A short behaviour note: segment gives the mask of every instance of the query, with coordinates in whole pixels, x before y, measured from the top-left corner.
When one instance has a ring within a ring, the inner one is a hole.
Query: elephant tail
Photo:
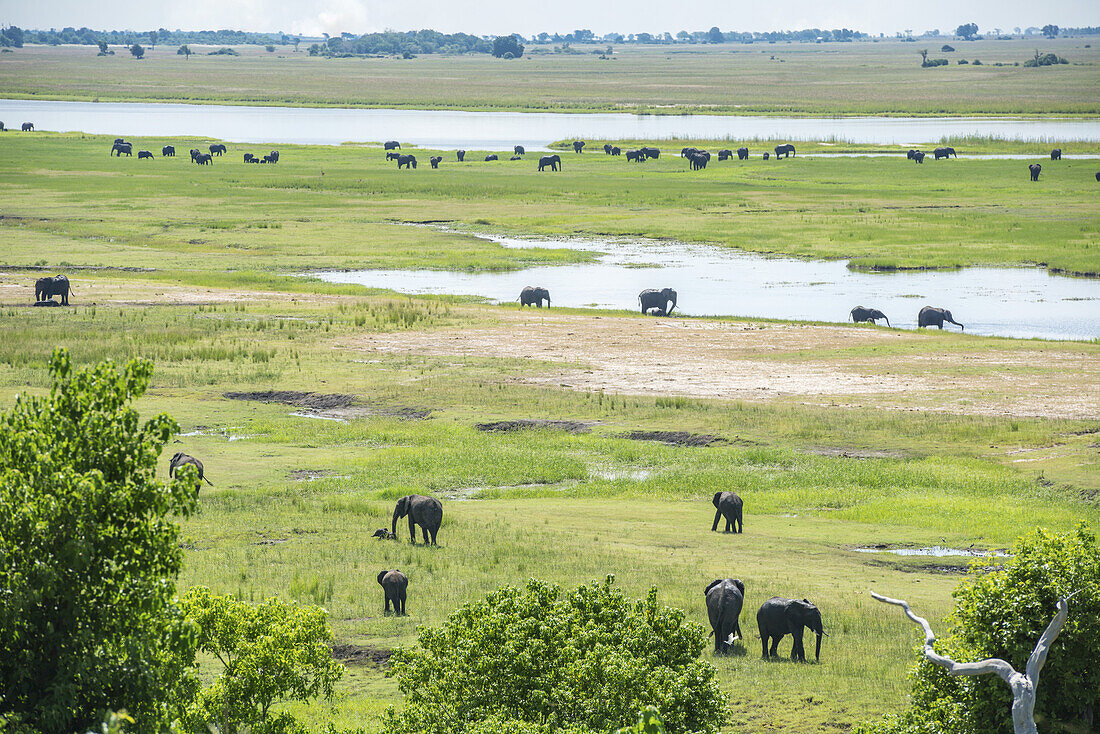
[[[204,476],[201,478],[210,486],[214,486],[210,480]]]

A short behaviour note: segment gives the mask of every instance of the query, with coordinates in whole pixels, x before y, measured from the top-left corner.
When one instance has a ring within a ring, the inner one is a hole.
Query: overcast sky
[[[846,27],[871,33],[891,34],[908,28],[918,33],[936,28],[946,32],[965,22],[975,22],[982,29],[1040,26],[1051,23],[1061,26],[1100,26],[1100,0],[832,0],[751,0],[429,0],[105,0],[0,0],[0,23],[38,29],[87,26],[96,29],[148,30],[158,28],[193,30],[235,29],[309,34],[421,29],[486,34],[561,32],[585,27],[600,35],[614,31],[623,33],[704,30],[716,25],[723,30],[756,31]]]

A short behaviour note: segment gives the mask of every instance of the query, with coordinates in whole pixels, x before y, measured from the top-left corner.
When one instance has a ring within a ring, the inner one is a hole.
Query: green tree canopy
[[[142,59],[145,53],[144,49],[140,44],[135,43],[129,47],[130,53],[137,59]]]
[[[979,29],[976,23],[966,23],[968,24],[963,24],[957,27],[955,34],[967,40],[972,40],[977,34]]]
[[[498,37],[493,41],[492,52],[493,56],[503,58],[507,54],[511,54],[511,58],[518,58],[522,56],[524,52],[524,47],[521,42],[522,38],[517,34],[510,34],[512,35]]]
[[[155,478],[158,456],[178,425],[164,414],[142,423],[131,403],[145,392],[152,372],[151,362],[136,360],[119,369],[111,361],[74,370],[67,351],[57,350],[48,363],[54,385],[47,396],[20,396],[11,410],[0,417],[0,608],[0,720],[7,717],[15,730],[69,733],[94,723],[100,710],[125,708],[136,716],[140,731],[153,731],[173,713],[164,705],[178,688],[192,684],[186,676],[194,652],[195,630],[171,604],[182,559],[174,515],[187,515],[195,508],[194,477],[189,469],[168,485]]]

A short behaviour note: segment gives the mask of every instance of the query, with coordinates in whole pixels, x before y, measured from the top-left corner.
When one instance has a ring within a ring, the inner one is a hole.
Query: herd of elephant
[[[216,143],[208,146],[209,153],[205,153],[198,149],[190,149],[190,155],[192,162],[198,165],[211,165],[214,157],[219,157],[227,153],[227,145]],[[272,150],[268,153],[258,156],[252,153],[243,153],[243,163],[270,164],[278,163],[280,155],[277,150]],[[112,146],[110,155],[120,157],[133,155],[133,144],[121,138],[116,138]],[[161,157],[176,157],[175,147],[171,145],[164,145],[161,152]],[[138,150],[138,159],[151,159],[155,157],[152,151],[145,150]]]
[[[33,123],[29,122],[24,122],[21,127],[21,131],[26,132],[34,132],[34,127]],[[1,120],[0,123],[0,132],[4,132],[9,130]]]

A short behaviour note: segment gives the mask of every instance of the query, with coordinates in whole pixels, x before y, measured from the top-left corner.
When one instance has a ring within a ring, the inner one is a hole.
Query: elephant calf
[[[738,579],[722,579],[711,582],[704,590],[709,619],[715,641],[715,653],[721,654],[728,653],[731,649],[731,642],[735,639],[744,639],[739,624],[739,616],[742,610],[745,588],[744,583]]]
[[[743,533],[743,500],[736,494],[732,492],[716,492],[712,499],[712,504],[716,507],[716,512],[712,526],[712,532],[716,531],[721,518],[725,517],[725,527],[723,532]]]
[[[393,614],[403,617],[406,613],[405,609],[408,580],[406,575],[398,570],[382,570],[377,577],[377,581],[384,588],[385,601],[384,614],[391,614],[391,602],[393,607]]]
[[[372,536],[376,538],[383,539],[391,540],[397,537],[389,530],[384,528],[380,528],[375,531]]]
[[[803,645],[803,636],[804,628],[808,628],[817,635],[815,657],[819,661],[822,636],[829,636],[823,631],[820,610],[806,599],[801,600],[772,597],[761,606],[757,613],[758,628],[762,644],[762,655],[764,659],[778,656],[778,646],[781,639],[788,634],[792,635],[793,643],[791,656],[792,660],[805,661],[805,653]],[[769,640],[772,641],[769,649]]]

